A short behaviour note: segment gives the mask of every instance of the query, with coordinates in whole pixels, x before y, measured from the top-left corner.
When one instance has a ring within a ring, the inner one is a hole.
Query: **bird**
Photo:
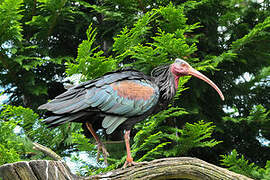
[[[130,131],[135,124],[145,119],[149,116],[167,107],[176,94],[180,77],[185,76],[194,76],[206,82],[216,90],[222,100],[224,100],[224,96],[218,86],[203,74],[196,70],[188,63],[182,59],[176,58],[173,63],[157,67],[153,69],[150,77],[139,71],[132,69],[124,69],[108,73],[98,78],[84,82],[70,88],[65,92],[59,95],[47,103],[40,106],[39,109],[44,109],[54,114],[44,120],[48,127],[55,127],[68,122],[79,122],[84,123],[95,139],[98,145],[98,150],[103,152],[104,160],[108,157],[108,152],[94,130],[92,124],[98,121],[108,135],[120,128],[124,129],[124,137],[127,156],[123,167],[136,165],[131,155],[130,144]]]

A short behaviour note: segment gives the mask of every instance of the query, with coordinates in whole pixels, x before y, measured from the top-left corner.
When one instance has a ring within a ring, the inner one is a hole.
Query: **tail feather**
[[[80,112],[75,114],[69,115],[70,114],[64,115],[56,115],[49,117],[43,121],[44,123],[48,125],[48,127],[55,127],[63,124],[69,122],[75,121],[82,117],[87,115],[89,113],[85,112]]]
[[[77,108],[79,104],[79,108],[80,106],[80,104],[84,104],[84,96],[82,95],[80,96],[78,96],[78,97],[63,101],[60,101],[54,100],[45,104],[40,106],[39,109],[46,109],[53,112],[54,113],[58,114],[70,112],[68,110],[66,111],[63,109],[70,109],[70,111],[75,109],[73,107]]]

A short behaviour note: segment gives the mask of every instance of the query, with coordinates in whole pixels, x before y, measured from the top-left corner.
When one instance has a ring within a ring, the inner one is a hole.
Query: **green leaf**
[[[115,70],[117,66],[117,60],[116,60],[111,57],[112,56],[108,57],[105,56],[103,51],[99,50],[99,46],[93,47],[94,45],[97,34],[95,29],[92,28],[92,25],[90,25],[86,33],[87,35],[87,40],[84,40],[79,46],[77,59],[76,57],[75,62],[69,61],[66,63],[67,65],[66,73],[71,76],[71,75],[76,74],[82,74],[82,78],[81,81],[84,81],[98,77],[99,77],[108,72]]]
[[[0,41],[1,45],[8,42],[16,43],[13,45],[17,45],[23,39],[22,34],[22,25],[20,21],[21,20],[23,16],[21,15],[22,11],[18,9],[20,9],[22,5],[23,1],[21,0],[5,0],[0,3]],[[11,48],[14,49],[14,47]]]
[[[257,166],[253,163],[249,163],[249,161],[245,159],[243,155],[240,156],[235,149],[228,155],[221,155],[222,159],[221,160],[221,165],[228,167],[228,169],[237,173],[245,175],[249,177],[256,178],[260,178],[261,176],[262,175],[255,172],[257,172],[259,167]]]

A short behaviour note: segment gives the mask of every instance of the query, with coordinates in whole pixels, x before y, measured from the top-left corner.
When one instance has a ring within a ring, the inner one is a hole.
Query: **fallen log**
[[[159,159],[148,162],[142,162],[135,166],[129,167],[125,169],[118,169],[105,173],[87,177],[80,177],[75,175],[71,173],[69,169],[64,162],[60,161],[46,160],[35,160],[27,162],[25,161],[8,164],[0,166],[0,179],[7,180],[77,180],[86,180],[95,179],[108,180],[121,179],[125,180],[128,179],[133,180],[138,179],[142,180],[155,179],[177,179],[182,178],[196,180],[251,180],[251,178],[235,173],[223,168],[219,167],[196,158],[186,157],[179,157],[175,158],[169,158]]]

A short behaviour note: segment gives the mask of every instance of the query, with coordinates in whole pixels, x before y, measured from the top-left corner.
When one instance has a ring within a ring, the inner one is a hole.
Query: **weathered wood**
[[[143,180],[153,179],[157,180],[162,179],[170,179],[183,178],[195,180],[202,180],[200,179],[209,180],[252,180],[252,179],[242,175],[235,173],[223,168],[219,167],[196,158],[184,157],[177,158],[171,158],[159,159],[148,162],[137,163],[139,164],[125,169],[119,169],[102,174],[97,175],[88,177],[79,177],[72,174],[66,164],[60,161],[38,160],[27,162],[19,162],[11,164],[7,164],[0,167],[0,177],[4,180],[68,180],[66,179],[83,180],[95,179],[108,180],[121,179],[125,180],[127,179],[134,180],[138,179]]]
[[[159,159],[148,162],[141,163],[135,166],[124,169],[120,169],[112,171],[102,174],[94,176],[89,177],[89,179],[112,179],[110,180],[117,179],[130,179],[134,180],[141,179],[139,180],[158,179],[168,179],[185,178],[195,180],[251,180],[251,178],[235,173],[223,168],[219,167],[196,158],[184,157],[179,157],[177,158],[169,158]]]
[[[67,167],[65,163],[61,161],[43,160],[33,160],[33,161],[26,162],[28,161],[23,161],[10,164],[7,164],[0,166],[0,179],[7,180],[72,180],[72,179],[76,180],[80,180],[84,179],[83,177],[79,177],[71,173],[69,168]]]

